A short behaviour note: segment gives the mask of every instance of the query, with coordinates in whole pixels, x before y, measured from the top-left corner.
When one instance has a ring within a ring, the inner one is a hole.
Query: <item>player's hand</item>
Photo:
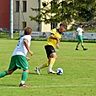
[[[58,50],[60,46],[57,42],[56,47]]]
[[[32,50],[31,52],[30,50],[29,53],[32,57],[33,53]]]
[[[29,61],[31,59],[28,57],[25,58]]]

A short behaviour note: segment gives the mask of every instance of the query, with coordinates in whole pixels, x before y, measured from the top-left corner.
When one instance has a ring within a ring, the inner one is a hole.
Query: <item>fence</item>
[[[76,36],[75,32],[64,32],[62,36],[62,40],[76,40]],[[35,38],[48,38],[48,37],[50,34],[50,32],[33,32],[32,35],[33,40]],[[90,32],[85,32],[83,35],[84,40],[96,40],[96,33],[95,32],[89,33]]]
[[[50,32],[32,32],[32,39],[39,39],[37,40],[44,38],[44,39],[48,38],[48,37],[50,34]],[[63,32],[62,39],[63,40],[76,40],[76,36],[75,32]],[[84,36],[84,40],[96,40],[96,32],[86,32],[82,35]],[[0,38],[8,38],[9,36],[9,32],[0,32]],[[24,33],[20,31],[19,33],[17,32],[14,33],[14,38],[18,38],[24,34],[20,34],[22,33]]]

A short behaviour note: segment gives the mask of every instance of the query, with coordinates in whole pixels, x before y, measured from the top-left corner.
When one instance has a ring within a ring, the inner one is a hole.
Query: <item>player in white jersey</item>
[[[12,56],[17,55],[19,55],[26,56],[28,51],[25,46],[24,44],[24,40],[27,40],[29,42],[27,43],[29,48],[31,40],[31,36],[30,35],[26,35],[22,37],[21,38],[18,43],[14,51]]]
[[[32,56],[33,53],[32,52],[30,49],[31,38],[32,30],[30,27],[26,27],[24,30],[24,36],[20,38],[20,39],[12,55],[9,67],[7,71],[0,72],[0,78],[4,77],[4,76],[12,74],[16,69],[22,69],[23,70],[21,80],[19,86],[20,87],[26,87],[25,82],[28,76],[28,68],[29,70],[28,66],[29,68],[28,64],[29,66],[27,59],[27,53],[30,52],[28,53]]]
[[[82,50],[87,50],[87,48],[84,48],[83,41],[83,33],[84,31],[82,27],[84,26],[81,24],[80,24],[77,29],[76,32],[78,42],[76,46],[76,50],[78,50],[79,43],[80,45],[81,43],[81,47],[84,49]]]

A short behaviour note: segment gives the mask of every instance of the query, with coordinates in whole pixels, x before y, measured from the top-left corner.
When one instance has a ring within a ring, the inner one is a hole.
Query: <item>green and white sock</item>
[[[24,84],[28,77],[28,72],[24,71],[22,74],[21,83]]]

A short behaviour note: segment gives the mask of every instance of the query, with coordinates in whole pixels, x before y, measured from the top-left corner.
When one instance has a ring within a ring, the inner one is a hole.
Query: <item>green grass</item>
[[[18,70],[11,75],[12,76],[7,76],[4,78],[0,79],[0,96],[96,96],[96,44],[94,43],[85,43],[85,45],[88,49],[87,51],[83,51],[80,47],[80,50],[78,51],[73,50],[75,49],[76,43],[62,42],[61,45],[60,49],[58,52],[57,50],[58,58],[54,66],[54,70],[55,70],[59,67],[63,68],[64,70],[64,74],[59,76],[60,75],[53,75],[47,74],[47,69],[43,69],[41,72],[41,75],[38,75],[34,74],[34,68],[40,64],[46,62],[46,56],[45,51],[43,47],[46,42],[47,41],[32,41],[31,48],[34,53],[34,54],[29,62],[30,66],[30,73],[28,79],[26,83],[31,86],[28,88],[19,88],[18,85],[20,81],[21,75],[22,70]],[[2,71],[8,68],[8,67],[13,50],[15,48],[17,41],[18,40],[4,40],[0,39],[0,71]]]

